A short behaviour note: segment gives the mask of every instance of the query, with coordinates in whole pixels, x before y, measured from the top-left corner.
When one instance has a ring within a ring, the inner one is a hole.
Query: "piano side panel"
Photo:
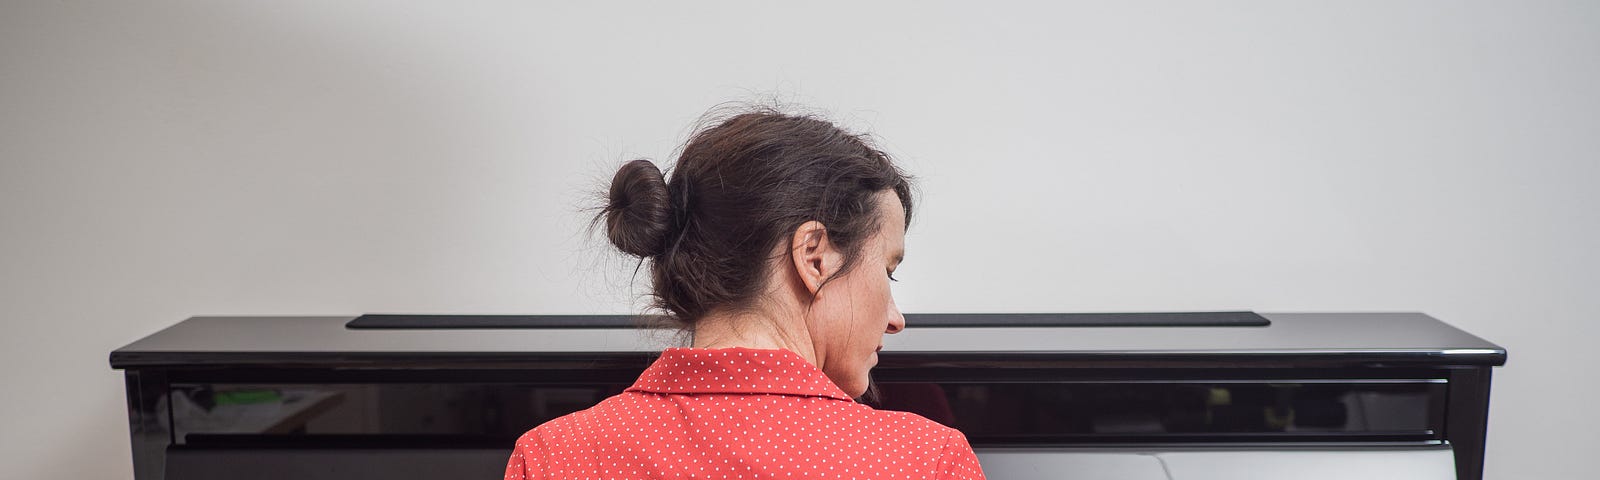
[[[1446,438],[1454,447],[1456,457],[1457,479],[1462,480],[1482,480],[1486,440],[1486,433],[1491,377],[1491,366],[1459,368],[1451,371],[1446,424]]]
[[[165,451],[173,441],[170,425],[170,412],[159,411],[168,407],[162,400],[168,392],[166,373],[158,370],[129,369],[125,373],[125,388],[129,420],[129,428],[135,480],[163,480],[165,473]]]

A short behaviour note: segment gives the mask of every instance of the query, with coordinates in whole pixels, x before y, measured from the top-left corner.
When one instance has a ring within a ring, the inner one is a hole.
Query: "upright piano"
[[[1174,479],[1324,478],[1482,479],[1492,367],[1506,363],[1505,349],[1422,313],[1305,313],[1185,312],[1089,314],[908,314],[906,331],[887,336],[870,392],[860,400],[885,409],[911,411],[961,430],[973,445],[989,478]],[[110,353],[111,367],[124,370],[135,479],[450,479],[499,477],[517,436],[540,423],[589,406],[626,388],[663,348],[686,345],[687,335],[624,315],[365,315],[285,317],[204,316],[187,319]]]

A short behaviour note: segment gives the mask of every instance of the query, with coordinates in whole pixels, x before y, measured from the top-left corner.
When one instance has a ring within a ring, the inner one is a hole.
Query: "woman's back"
[[[957,479],[982,478],[976,459],[961,432],[909,413],[877,410],[855,402],[815,367],[796,354],[785,350],[731,349],[669,349],[627,391],[588,409],[548,422],[520,437],[506,473],[506,479],[616,478],[808,478]]]

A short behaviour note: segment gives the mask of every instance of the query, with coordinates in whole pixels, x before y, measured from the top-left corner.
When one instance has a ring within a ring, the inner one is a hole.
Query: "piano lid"
[[[1111,361],[1160,359],[1178,361],[1277,362],[1292,358],[1340,359],[1344,362],[1404,362],[1417,364],[1504,365],[1506,350],[1422,313],[1262,313],[1272,323],[1265,327],[1006,327],[917,328],[917,314],[908,314],[908,329],[884,338],[883,366],[911,356],[952,360],[963,358],[1082,361]],[[541,368],[534,363],[562,359],[589,361],[606,358],[647,361],[663,348],[683,345],[686,336],[674,330],[625,328],[531,329],[347,329],[351,316],[296,317],[210,316],[191,318],[111,352],[112,368],[194,365],[370,365],[375,362],[508,363],[524,368]]]

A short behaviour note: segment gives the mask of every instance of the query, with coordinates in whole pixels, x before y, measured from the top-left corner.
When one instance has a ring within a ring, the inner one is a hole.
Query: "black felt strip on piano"
[[[962,313],[906,314],[907,328],[972,327],[1260,327],[1270,325],[1270,320],[1250,311],[1227,312],[1104,313]],[[352,329],[535,329],[544,328],[561,329],[584,328],[635,328],[654,325],[649,318],[621,315],[437,315],[415,314],[366,314],[348,322],[345,327]]]

